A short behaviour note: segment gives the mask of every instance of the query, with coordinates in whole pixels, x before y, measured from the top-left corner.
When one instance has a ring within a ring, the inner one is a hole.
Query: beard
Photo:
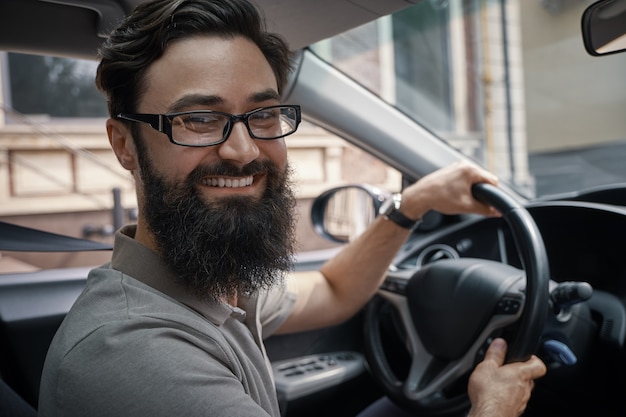
[[[295,224],[294,209],[296,202],[289,178],[291,169],[287,166],[282,173],[272,161],[254,161],[242,168],[223,161],[209,166],[200,166],[193,170],[184,181],[168,182],[156,172],[150,160],[146,157],[141,165],[141,176],[144,188],[144,203],[143,212],[148,228],[154,236],[158,251],[164,263],[191,295],[204,300],[217,300],[239,295],[247,296],[258,290],[268,288],[282,281],[286,273],[292,268],[295,249]],[[240,177],[266,171],[266,188],[261,198],[242,196],[236,196],[207,201],[199,194],[201,179],[210,176],[225,176]]]

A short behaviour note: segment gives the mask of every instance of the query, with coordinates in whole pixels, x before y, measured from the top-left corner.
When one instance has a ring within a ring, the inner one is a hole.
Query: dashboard
[[[540,230],[549,259],[551,279],[557,282],[572,281],[586,281],[595,288],[626,298],[626,207],[616,205],[579,201],[536,202],[526,207]],[[522,268],[514,240],[504,220],[500,218],[488,218],[471,216],[432,231],[416,232],[398,255],[394,263],[398,269],[415,269],[440,259],[472,257],[496,261]]]

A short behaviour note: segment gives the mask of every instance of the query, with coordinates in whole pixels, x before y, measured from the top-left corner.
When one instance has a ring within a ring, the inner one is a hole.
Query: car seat
[[[7,383],[0,378],[0,415],[8,417],[36,417],[37,413],[35,409],[15,392]]]

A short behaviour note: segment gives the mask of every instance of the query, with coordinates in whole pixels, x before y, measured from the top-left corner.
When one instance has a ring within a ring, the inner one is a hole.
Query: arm
[[[351,317],[373,296],[384,279],[387,270],[397,252],[408,237],[410,232],[383,218],[377,218],[367,230],[332,259],[322,266],[321,271],[303,274],[297,278],[298,298],[290,318],[280,327],[279,332],[302,331],[337,324]],[[457,163],[428,175],[404,190],[400,209],[408,218],[419,219],[429,210],[436,210],[445,214],[474,213],[489,215],[496,215],[493,209],[480,203],[471,196],[471,185],[478,182],[497,183],[497,179],[490,173],[468,163]]]
[[[524,412],[534,386],[534,380],[546,374],[546,367],[540,359],[533,355],[527,362],[519,362],[503,365],[506,352],[506,342],[499,338],[493,341],[486,353],[484,360],[478,364],[470,378],[468,392],[472,406],[468,417],[518,417]]]

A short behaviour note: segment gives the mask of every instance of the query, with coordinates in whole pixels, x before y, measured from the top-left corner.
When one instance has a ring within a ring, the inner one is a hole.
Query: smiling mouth
[[[222,188],[239,188],[246,187],[252,185],[253,181],[253,176],[248,176],[244,177],[237,178],[227,177],[218,177],[204,178],[201,183],[206,186]]]

